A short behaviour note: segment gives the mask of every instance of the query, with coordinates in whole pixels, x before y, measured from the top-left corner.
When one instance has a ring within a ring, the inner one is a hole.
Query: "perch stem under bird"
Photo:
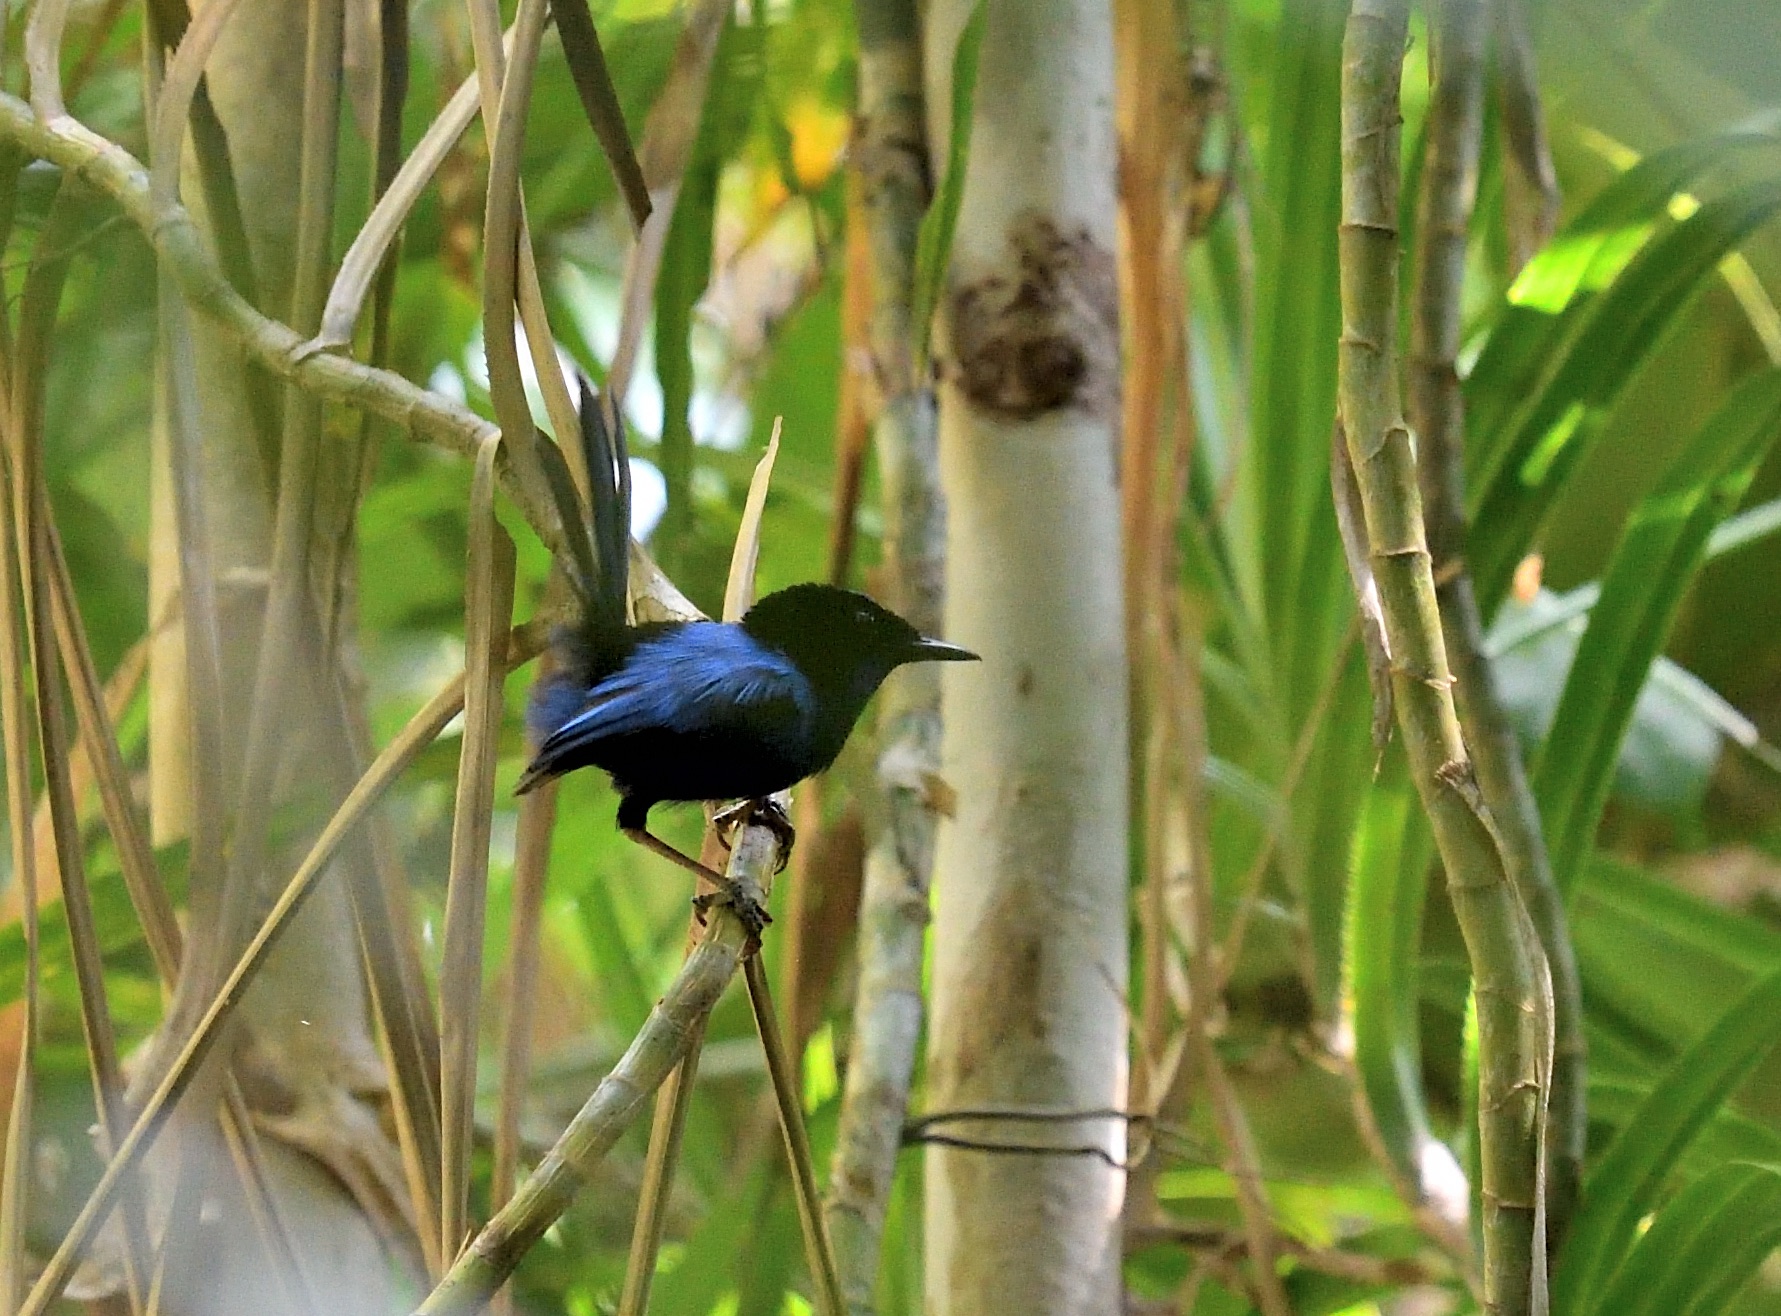
[[[895,667],[911,662],[977,660],[976,653],[923,635],[863,594],[823,584],[802,583],[761,598],[737,624],[706,621],[629,622],[626,605],[629,529],[629,468],[622,424],[607,425],[598,397],[583,378],[578,413],[593,506],[585,521],[560,456],[550,444],[540,444],[570,543],[568,572],[577,597],[575,615],[553,635],[554,669],[535,688],[527,721],[537,752],[515,788],[521,794],[540,782],[589,765],[605,769],[620,795],[617,824],[630,839],[714,884],[716,891],[694,902],[701,913],[714,902],[732,906],[756,939],[768,921],[767,913],[732,881],[648,831],[648,813],[657,803],[742,800],[726,818],[762,822],[780,834],[783,857],[794,839],[789,819],[766,798],[830,766],[872,695]]]

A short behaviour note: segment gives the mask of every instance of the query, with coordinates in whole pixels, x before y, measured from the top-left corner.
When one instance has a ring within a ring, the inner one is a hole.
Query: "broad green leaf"
[[[1683,1173],[1701,1174],[1732,1160],[1757,1160],[1781,1163],[1781,1130],[1723,1106],[1704,1127],[1678,1163]],[[1591,1121],[1618,1131],[1630,1126],[1650,1094],[1651,1084],[1596,1076],[1601,1068],[1592,1050],[1592,1074],[1589,1089]]]
[[[1287,0],[1267,51],[1267,108],[1259,194],[1253,207],[1254,284],[1250,375],[1250,433],[1245,472],[1256,535],[1243,549],[1265,591],[1265,637],[1274,655],[1272,677],[1281,701],[1291,714],[1302,715],[1317,697],[1352,607],[1337,539],[1329,487],[1328,451],[1335,413],[1336,355],[1339,321],[1336,239],[1340,207],[1339,92],[1341,32],[1349,6],[1339,0]]]
[[[1542,812],[1555,878],[1562,893],[1574,889],[1578,869],[1591,844],[1611,783],[1615,760],[1649,667],[1663,646],[1683,594],[1701,563],[1711,531],[1740,502],[1781,421],[1781,371],[1764,371],[1745,383],[1700,429],[1654,490],[1634,511],[1611,560],[1598,601],[1570,672],[1532,784]]]
[[[1513,568],[1534,538],[1584,454],[1592,448],[1622,392],[1721,259],[1781,208],[1781,180],[1749,184],[1704,206],[1648,244],[1606,291],[1593,299],[1552,355],[1550,366],[1499,435],[1488,434],[1480,446],[1501,458],[1483,465],[1491,474],[1477,489],[1473,562],[1481,607],[1489,616],[1505,594]]]
[[[1596,855],[1586,867],[1577,906],[1580,923],[1587,923],[1607,917],[1611,912],[1646,925],[1676,945],[1690,950],[1704,960],[1720,961],[1748,978],[1781,967],[1781,933],[1766,923],[1734,913],[1631,864],[1607,855]]]
[[[1753,147],[1777,145],[1772,135],[1738,131],[1691,140],[1650,155],[1602,189],[1526,267],[1515,280],[1466,383],[1468,429],[1474,437],[1472,483],[1479,488],[1493,477],[1509,418],[1535,385],[1582,304],[1613,281],[1663,221],[1675,197],[1709,169]]]
[[[1614,1312],[1589,1300],[1599,1294],[1637,1236],[1640,1220],[1653,1209],[1665,1179],[1684,1150],[1737,1087],[1781,1040],[1781,969],[1758,980],[1733,1007],[1675,1061],[1589,1175],[1553,1284],[1554,1310],[1563,1313]]]
[[[917,337],[917,356],[920,370],[925,374],[933,318],[948,268],[953,237],[962,200],[973,122],[978,62],[985,24],[986,5],[979,0],[960,33],[952,64],[950,122],[946,168],[918,232],[911,316]]]
[[[1611,1313],[1615,1316],[1722,1316],[1731,1300],[1781,1238],[1781,1168],[1764,1164],[1735,1163],[1719,1166],[1688,1185],[1656,1215],[1649,1229],[1640,1236],[1608,1288],[1592,1302],[1586,1296],[1580,1312]]]

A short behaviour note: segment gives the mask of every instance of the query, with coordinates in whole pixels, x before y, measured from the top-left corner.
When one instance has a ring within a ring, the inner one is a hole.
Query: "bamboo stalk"
[[[923,1020],[922,975],[933,859],[940,732],[939,673],[914,666],[893,673],[880,697],[877,782],[885,820],[866,857],[858,924],[859,971],[854,1008],[854,1029],[824,1212],[849,1313],[873,1312],[885,1216],[893,1186]],[[918,336],[912,313],[917,237],[930,198],[930,174],[917,7],[908,0],[855,0],[860,37],[859,128],[854,155],[870,256],[872,370],[885,397],[871,436],[879,462],[888,602],[926,634],[939,631],[943,614],[944,534],[934,398],[915,368]]]
[[[219,934],[225,955],[245,942],[251,930],[268,857],[269,821],[278,767],[284,759],[293,675],[291,656],[300,649],[299,632],[311,593],[311,532],[318,495],[324,401],[307,390],[291,388],[285,394],[268,590],[230,836],[230,851],[223,892]],[[344,0],[310,0],[308,11],[303,122],[298,199],[297,247],[291,313],[298,328],[313,327],[319,320],[329,278],[332,229],[336,198]]]
[[[1545,1308],[1541,1133],[1550,1074],[1550,1000],[1537,933],[1506,874],[1491,815],[1483,803],[1460,731],[1423,521],[1414,445],[1401,413],[1396,346],[1397,321],[1399,86],[1407,29],[1407,0],[1356,0],[1345,32],[1342,83],[1342,218],[1340,232],[1342,328],[1339,350],[1339,409],[1361,499],[1389,644],[1397,719],[1419,795],[1430,818],[1474,975],[1480,1034],[1479,1129],[1483,1209],[1485,1310],[1495,1316],[1515,1316]]]
[[[1413,265],[1407,383],[1408,417],[1418,440],[1419,478],[1441,619],[1455,676],[1454,699],[1483,800],[1495,822],[1504,867],[1537,928],[1552,981],[1554,1049],[1546,1130],[1548,1247],[1556,1252],[1580,1187],[1587,1128],[1586,1056],[1580,978],[1563,900],[1554,882],[1538,811],[1517,741],[1498,694],[1485,651],[1484,627],[1464,558],[1469,529],[1465,511],[1464,404],[1456,362],[1460,345],[1468,228],[1475,202],[1483,132],[1485,55],[1491,0],[1444,0],[1434,14],[1436,77],[1428,112]]]

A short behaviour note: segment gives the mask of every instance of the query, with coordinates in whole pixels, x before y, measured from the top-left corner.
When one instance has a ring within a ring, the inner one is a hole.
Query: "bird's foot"
[[[742,801],[713,815],[712,822],[717,837],[726,850],[731,849],[733,833],[738,826],[752,824],[763,826],[772,832],[779,842],[779,856],[775,872],[784,871],[796,842],[796,830],[784,809],[774,798],[769,798]]]
[[[724,878],[722,886],[717,890],[700,894],[693,899],[692,905],[699,923],[703,925],[711,908],[724,907],[731,909],[743,926],[748,935],[748,954],[758,948],[762,933],[772,919],[762,904],[732,879]]]

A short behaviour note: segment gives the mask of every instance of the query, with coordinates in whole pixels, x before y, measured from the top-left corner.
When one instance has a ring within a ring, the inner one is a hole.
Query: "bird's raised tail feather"
[[[592,540],[597,557],[597,577],[591,584],[585,628],[596,636],[612,634],[626,625],[626,595],[629,561],[630,471],[622,418],[614,416],[609,424],[604,401],[583,375],[580,380],[578,415],[585,463],[590,483]]]

